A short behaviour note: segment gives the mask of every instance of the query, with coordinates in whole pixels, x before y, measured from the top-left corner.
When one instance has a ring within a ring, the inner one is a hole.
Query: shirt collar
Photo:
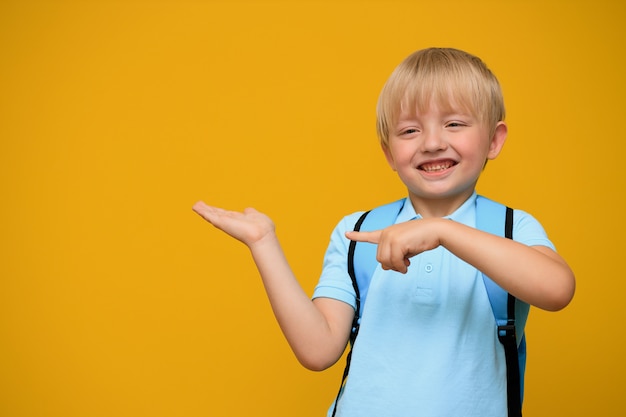
[[[473,221],[477,194],[475,190],[470,197],[456,210],[450,215],[443,217],[449,219],[466,224],[471,224]],[[423,217],[416,212],[411,202],[409,197],[407,197],[395,223],[400,223],[415,219],[419,219]]]

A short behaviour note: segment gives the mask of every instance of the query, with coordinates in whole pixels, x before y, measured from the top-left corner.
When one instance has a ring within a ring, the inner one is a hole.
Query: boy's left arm
[[[547,246],[528,246],[515,241],[487,233],[451,220],[439,218],[428,218],[397,224],[384,229],[372,232],[349,232],[345,235],[351,240],[362,241],[378,244],[377,259],[384,269],[406,273],[411,257],[428,250],[443,246],[456,256],[480,270],[500,286],[517,298],[537,307],[551,311],[557,311],[567,306],[573,297],[575,289],[575,279],[572,271],[560,255]]]

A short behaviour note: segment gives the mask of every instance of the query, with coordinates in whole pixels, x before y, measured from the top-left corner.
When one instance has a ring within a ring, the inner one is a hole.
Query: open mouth
[[[419,168],[417,169],[427,172],[431,173],[444,171],[450,168],[457,163],[449,159],[444,161],[436,161],[423,164],[417,167]]]

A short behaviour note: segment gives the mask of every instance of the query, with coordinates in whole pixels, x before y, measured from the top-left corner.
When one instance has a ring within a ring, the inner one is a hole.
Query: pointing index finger
[[[379,243],[381,231],[377,229],[377,231],[366,232],[362,232],[350,231],[346,232],[345,235],[348,239],[359,242],[365,242],[377,244]]]

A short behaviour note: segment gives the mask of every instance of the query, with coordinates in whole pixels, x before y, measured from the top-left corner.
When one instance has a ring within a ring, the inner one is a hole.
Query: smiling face
[[[431,215],[445,216],[461,205],[473,192],[477,181],[486,161],[497,156],[505,141],[507,128],[504,123],[505,111],[501,88],[495,76],[478,57],[453,48],[429,48],[412,53],[393,72],[382,89],[377,106],[377,130],[383,150],[389,163],[407,187],[414,206],[424,217]]]
[[[493,128],[461,108],[445,108],[437,105],[425,106],[427,110],[401,111],[397,121],[390,129],[387,145],[383,149],[388,162],[406,186],[415,209],[425,217],[432,216],[444,216],[450,214],[470,197],[487,160],[497,158],[506,138],[507,128],[504,122],[500,122]]]

